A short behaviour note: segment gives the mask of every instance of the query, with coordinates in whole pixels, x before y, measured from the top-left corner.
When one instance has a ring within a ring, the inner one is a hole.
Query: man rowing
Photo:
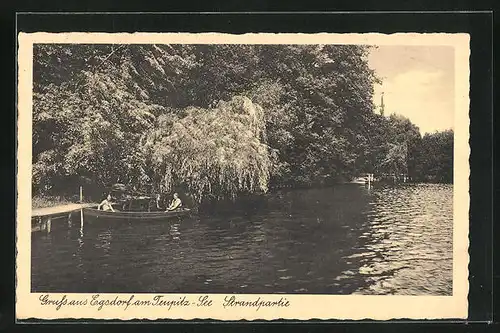
[[[104,211],[110,211],[114,212],[115,211],[112,206],[111,201],[111,196],[112,195],[108,194],[107,198],[102,201],[98,206],[98,210],[100,210],[102,206],[102,210]]]
[[[173,199],[170,204],[169,207],[167,207],[166,211],[172,211],[178,209],[182,207],[182,202],[179,197],[178,194],[179,193],[174,193],[173,198]]]

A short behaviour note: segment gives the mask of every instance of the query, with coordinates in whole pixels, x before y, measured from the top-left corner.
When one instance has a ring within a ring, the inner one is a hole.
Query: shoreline
[[[62,196],[43,196],[37,195],[32,197],[32,201],[31,203],[32,209],[36,209],[52,207],[56,206],[69,204],[74,203],[73,201],[66,197]]]
[[[36,195],[32,197],[31,206],[32,210],[36,209],[56,207],[57,206],[67,205],[81,203],[90,203],[93,201],[85,200],[81,201],[71,197],[72,196],[58,196],[56,195],[52,196]]]
[[[36,209],[47,208],[78,203],[81,201],[73,199],[69,196],[60,196],[54,195],[52,196],[36,195],[32,197],[32,210]],[[271,187],[267,193],[267,194],[276,193],[277,191],[322,188],[339,186],[346,185],[353,185],[364,186],[367,184],[360,184],[348,182],[343,183],[339,182],[339,183],[330,184],[326,185],[313,185],[309,186],[305,185],[285,185],[277,187]],[[376,184],[388,184],[392,185],[403,184],[442,184],[453,185],[453,183],[435,182],[411,182],[391,184],[390,182],[384,182],[377,181],[372,183],[372,186]],[[82,203],[86,203],[87,201],[83,199]],[[254,195],[259,195],[259,193],[254,193]]]

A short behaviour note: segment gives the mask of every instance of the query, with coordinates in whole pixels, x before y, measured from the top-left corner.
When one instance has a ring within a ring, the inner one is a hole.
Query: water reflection
[[[181,220],[133,222],[85,220],[85,234],[80,229],[80,223],[73,223],[74,228],[53,228],[50,234],[32,234],[32,285],[35,292],[196,292],[378,294],[452,294],[452,187],[443,185],[408,185],[396,187],[380,187],[344,186],[326,189],[284,191],[264,196],[259,201],[223,214]]]
[[[411,186],[382,188],[374,196],[370,209],[365,212],[367,219],[363,227],[363,232],[356,246],[357,252],[345,258],[357,259],[358,273],[370,284],[360,286],[355,293],[370,294],[420,294],[434,291],[443,294],[451,294],[452,232],[452,197],[447,187],[439,186]],[[426,281],[427,283],[415,286],[414,280]]]
[[[177,224],[171,224],[170,231],[170,235],[171,235],[173,240],[177,240],[181,239],[179,237],[180,234],[179,229],[179,223],[175,223]]]
[[[109,255],[109,253],[111,245],[112,235],[111,230],[106,230],[97,234],[96,240],[95,243],[95,247],[98,249],[102,249],[104,255]]]

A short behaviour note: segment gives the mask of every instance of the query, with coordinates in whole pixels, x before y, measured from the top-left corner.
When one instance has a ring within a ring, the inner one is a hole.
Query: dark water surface
[[[156,293],[184,292],[237,293],[308,293],[351,294],[452,295],[452,185],[408,185],[368,188],[357,185],[343,185],[334,188],[284,191],[267,195],[244,211],[236,210],[230,214],[169,221],[130,222],[85,220],[82,233],[77,219],[70,228],[64,219],[53,221],[51,233],[32,233],[32,291],[37,292],[70,292],[93,293],[101,292]]]

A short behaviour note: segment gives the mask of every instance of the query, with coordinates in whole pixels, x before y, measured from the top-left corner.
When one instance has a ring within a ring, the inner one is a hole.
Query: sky
[[[422,134],[435,132],[453,128],[454,120],[454,48],[449,46],[392,46],[379,46],[371,51],[368,60],[370,66],[382,80],[382,85],[375,85],[374,102],[379,107],[381,93],[384,92],[385,115],[387,116],[392,113],[400,114],[408,118],[419,127]]]

